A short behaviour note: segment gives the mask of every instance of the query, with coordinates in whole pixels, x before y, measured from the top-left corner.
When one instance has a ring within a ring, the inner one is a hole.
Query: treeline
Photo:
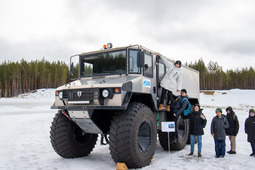
[[[39,60],[28,62],[22,59],[20,62],[3,62],[0,66],[0,97],[7,97],[16,96],[22,93],[28,92],[36,89],[43,88],[55,88],[68,82],[69,73],[69,69],[68,65],[63,62],[58,61],[56,62],[50,62],[43,59],[40,62]],[[224,72],[221,66],[219,66],[217,62],[210,61],[208,65],[206,66],[203,60],[199,59],[193,63],[186,63],[186,65],[200,72],[200,90],[224,90],[236,88],[245,89],[255,89],[255,72],[252,67],[233,70],[231,69]],[[74,68],[74,74],[72,78],[78,78],[78,64]]]
[[[8,62],[4,61],[0,66],[0,97],[7,97],[16,96],[19,94],[31,91],[36,89],[43,88],[55,88],[58,86],[65,84],[68,80],[68,66],[63,62],[57,61],[59,62],[51,62],[45,61],[45,59],[28,62],[23,59],[19,62]]]
[[[199,71],[200,73],[200,89],[203,90],[226,90],[235,88],[244,89],[254,89],[255,87],[255,72],[253,68],[252,67],[233,70],[234,69],[226,70],[225,73],[220,65],[216,62],[210,61],[208,65],[206,66],[203,60],[201,59],[200,59],[194,63],[186,64],[187,65],[192,68]]]

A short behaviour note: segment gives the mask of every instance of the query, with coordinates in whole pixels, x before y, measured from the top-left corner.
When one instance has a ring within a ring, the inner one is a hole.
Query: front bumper
[[[126,110],[128,105],[118,106],[86,106],[82,105],[70,106],[56,106],[54,102],[53,106],[51,106],[51,109],[69,110]]]

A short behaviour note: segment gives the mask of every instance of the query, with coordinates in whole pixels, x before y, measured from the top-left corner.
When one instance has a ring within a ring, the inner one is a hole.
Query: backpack
[[[183,98],[181,102],[181,104],[185,101],[183,100],[187,100],[188,102],[188,104],[186,108],[183,113],[185,117],[186,116],[192,111],[191,105],[189,101],[187,98]]]

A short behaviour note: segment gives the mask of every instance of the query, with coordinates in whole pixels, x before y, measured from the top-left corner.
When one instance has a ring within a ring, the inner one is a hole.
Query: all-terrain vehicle
[[[166,121],[173,120],[168,112],[160,111],[158,109],[161,92],[160,82],[166,71],[166,69],[160,54],[139,45],[133,45],[124,47],[112,48],[112,44],[108,44],[108,46],[101,50],[83,53],[78,55],[79,59],[79,76],[77,80],[57,88],[55,96],[55,102],[51,109],[59,109],[52,123],[50,134],[51,142],[54,149],[59,155],[65,158],[74,158],[88,156],[93,149],[97,141],[98,134],[109,134],[109,147],[112,158],[116,162],[123,162],[130,168],[139,168],[147,165],[151,162],[156,148],[157,134],[161,145],[164,149],[168,150],[168,137],[167,133],[161,131],[161,122]],[[182,87],[187,89],[190,103],[193,104],[199,103],[199,72],[182,65],[183,75],[183,82]],[[176,120],[176,132],[171,134],[171,150],[180,150],[184,148],[187,142],[189,134],[189,120],[179,116]],[[180,95],[175,92],[174,96]],[[74,65],[71,64],[71,71]]]

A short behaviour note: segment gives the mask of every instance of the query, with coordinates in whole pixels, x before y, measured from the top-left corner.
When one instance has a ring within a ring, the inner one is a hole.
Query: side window
[[[129,73],[140,73],[140,68],[137,67],[137,55],[138,51],[136,50],[129,50]]]
[[[165,74],[165,68],[164,64],[160,63],[159,64],[159,75],[158,75],[160,82],[162,80]]]
[[[153,70],[152,59],[152,55],[148,55],[150,54],[145,53],[144,64],[144,76],[151,77],[153,77]]]

